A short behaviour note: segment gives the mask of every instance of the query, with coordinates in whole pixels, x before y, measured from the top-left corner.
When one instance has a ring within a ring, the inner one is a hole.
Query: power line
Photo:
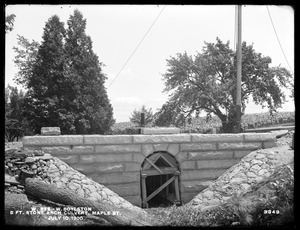
[[[294,74],[291,67],[290,66],[285,54],[284,50],[283,49],[280,41],[278,36],[274,25],[273,22],[271,15],[269,11],[268,6],[266,6],[269,16],[271,23],[273,27],[273,29],[275,33],[276,37],[282,52],[287,63],[289,67],[292,74],[294,75]]]
[[[110,87],[117,78],[127,64],[136,51],[143,41],[147,35],[150,31],[153,26],[158,19],[162,13],[166,6],[165,5],[158,15],[147,31],[132,53],[126,61],[125,63],[120,70],[113,80],[108,87],[109,89]]]

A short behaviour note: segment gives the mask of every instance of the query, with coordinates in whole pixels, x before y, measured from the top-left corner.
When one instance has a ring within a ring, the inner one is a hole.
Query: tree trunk
[[[222,120],[222,124],[221,133],[234,133],[235,122],[234,121],[230,121]]]
[[[148,222],[144,221],[142,217],[138,217],[132,210],[114,206],[89,200],[90,199],[81,198],[71,190],[59,188],[54,185],[50,185],[40,180],[32,178],[27,178],[25,181],[25,193],[34,197],[41,199],[46,199],[59,204],[70,205],[76,207],[91,207],[93,211],[97,211],[107,213],[109,212],[112,213],[119,211],[119,215],[101,215],[101,217],[113,225],[132,225],[139,226],[150,225]]]

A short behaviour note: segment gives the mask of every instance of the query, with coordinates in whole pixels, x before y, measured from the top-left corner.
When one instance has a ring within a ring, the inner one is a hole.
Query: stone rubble
[[[283,162],[278,162],[276,159],[276,153],[277,155],[276,147],[268,149],[261,149],[250,153],[240,160],[241,161],[229,169],[221,176],[217,180],[213,182],[205,189],[197,195],[188,203],[185,205],[195,208],[199,209],[203,211],[214,207],[224,202],[231,197],[235,195],[238,195],[245,191],[253,185],[257,183],[270,176],[278,165],[283,164]],[[285,147],[291,151],[292,151],[289,146]]]
[[[28,176],[38,178],[50,184],[53,184],[60,188],[67,188],[75,192],[78,196],[92,200],[104,202],[108,203],[117,207],[127,208],[142,213],[147,213],[139,207],[133,205],[103,185],[99,184],[71,167],[59,159],[50,155],[49,153],[45,153],[40,150],[35,150],[31,152],[30,151],[13,149],[5,149],[5,193],[24,193],[24,189],[22,177],[25,173]]]

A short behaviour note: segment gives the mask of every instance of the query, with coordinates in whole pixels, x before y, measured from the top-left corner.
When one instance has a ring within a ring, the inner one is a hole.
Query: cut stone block
[[[29,146],[42,146],[61,145],[83,145],[83,135],[64,135],[60,136],[27,136],[23,137],[22,141],[24,147]]]
[[[150,128],[141,128],[141,134],[149,135],[150,134],[176,134],[180,133],[180,128],[172,127],[152,127]]]
[[[69,155],[71,152],[71,150],[69,146],[54,146],[50,147],[43,147],[41,148],[43,152],[49,153],[56,156],[56,155],[67,154]]]
[[[253,151],[249,150],[234,150],[234,158],[241,158],[247,155]]]
[[[147,157],[148,155],[154,153],[154,146],[151,144],[144,144],[146,145],[142,145],[142,154]]]
[[[193,199],[198,193],[199,192],[186,192],[181,194],[182,202],[182,203],[186,204],[184,203],[187,203]]]
[[[201,152],[189,152],[188,157],[189,160],[203,160],[208,159],[206,160],[213,159],[221,159],[232,158],[233,156],[233,151],[205,151]]]
[[[183,169],[195,169],[196,165],[196,162],[194,161],[183,161],[185,162],[181,162],[180,167]]]
[[[218,160],[207,160],[197,161],[197,168],[200,169],[218,168],[229,168],[239,162],[239,159],[226,159],[224,160],[220,159]]]
[[[266,148],[271,148],[277,146],[275,141],[266,141],[268,142],[263,142],[263,146],[264,150]]]
[[[114,173],[106,174],[105,176],[100,174],[93,174],[88,176],[92,178],[92,179],[100,184],[106,185],[111,184],[118,184],[135,182],[139,182],[140,178],[140,174],[139,172],[135,173],[129,172],[125,172],[123,173]],[[118,185],[121,186],[123,185]]]
[[[84,138],[84,143],[88,145],[93,144],[99,144],[97,145],[104,144],[128,144],[132,143],[132,135],[85,135]]]
[[[190,144],[180,144],[180,150],[183,151],[191,151],[208,150],[216,150],[216,143],[194,143]]]
[[[121,162],[132,161],[132,154],[130,153],[125,153],[121,154],[98,154],[84,155],[80,155],[79,158],[80,163],[89,163],[100,162],[98,163],[105,162]]]
[[[133,153],[133,162],[135,162],[140,164],[144,161],[146,157],[143,155],[139,153]]]
[[[175,157],[178,162],[180,162],[184,161],[188,159],[188,153],[186,152],[178,152]]]
[[[99,145],[95,146],[95,151],[96,155],[98,153],[141,153],[142,150],[141,145]]]
[[[74,163],[78,163],[78,157],[80,156],[76,155],[57,155],[59,156],[55,156],[64,162],[68,164]]]
[[[191,140],[191,136],[186,134],[170,134],[168,135],[137,135],[133,136],[133,143],[175,143],[190,142]]]
[[[225,142],[229,141],[230,142],[238,142],[243,141],[244,136],[242,135],[244,134],[192,134],[192,142]]]
[[[140,163],[130,162],[125,162],[124,165],[125,166],[124,171],[136,171],[134,172],[138,171],[138,173],[141,169],[141,165]]]
[[[167,151],[171,154],[175,156],[179,151],[179,144],[169,144],[168,147]]]
[[[181,175],[181,179],[182,181],[193,180],[198,180],[211,179],[216,179],[223,174],[226,170],[227,169],[216,169],[210,170],[212,169],[207,169],[205,170],[190,170],[188,171],[182,170]]]
[[[61,132],[60,127],[42,127],[41,130],[41,135],[45,136],[60,135],[61,135]]]
[[[168,147],[168,144],[154,144],[154,150],[157,151],[167,151]]]
[[[246,142],[250,142],[263,141],[275,141],[276,137],[276,133],[246,133],[244,134],[245,140]]]
[[[141,197],[139,196],[124,196],[123,198],[128,201],[132,204],[138,207],[141,207]]]
[[[232,143],[228,142],[229,143],[218,143],[218,149],[223,150],[231,149],[233,150],[238,149],[236,150],[243,149],[249,149],[253,150],[257,149],[262,148],[262,143],[260,142],[246,143],[240,142],[236,143]]]
[[[104,173],[121,172],[124,170],[124,166],[123,163],[96,163],[94,164],[70,164],[70,166],[84,174],[92,173],[97,172]]]

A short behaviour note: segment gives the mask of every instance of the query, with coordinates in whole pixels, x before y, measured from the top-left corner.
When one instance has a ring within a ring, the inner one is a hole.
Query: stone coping
[[[148,135],[71,135],[49,136],[27,136],[23,137],[23,146],[31,146],[54,145],[78,145],[121,144],[133,144],[156,143],[183,143],[206,142],[252,142],[271,141],[275,141],[276,134],[272,133],[250,133],[228,134],[184,134],[170,134]]]

